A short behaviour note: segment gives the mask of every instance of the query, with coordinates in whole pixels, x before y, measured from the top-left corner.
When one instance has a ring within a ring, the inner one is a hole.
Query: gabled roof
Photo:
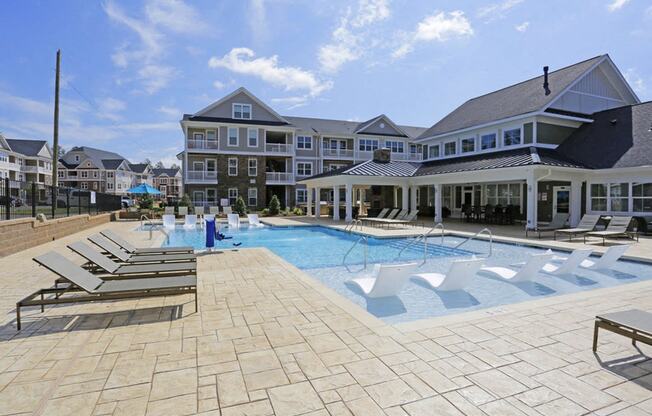
[[[398,134],[407,137],[407,133],[406,133],[388,117],[384,114],[375,117],[371,119],[361,123],[356,127],[355,133],[364,134],[362,133],[375,134],[377,133],[371,133],[365,132],[365,130],[381,119],[386,123],[390,125]]]
[[[47,141],[43,140],[28,140],[10,139],[6,139],[6,141],[12,151],[18,153],[22,154],[26,156],[31,156],[33,157],[40,156],[39,154],[43,148],[47,146]]]
[[[181,168],[156,168],[152,169],[154,176],[157,177],[164,175],[170,176],[175,176],[179,173],[180,169]]]
[[[418,139],[424,139],[520,115],[541,111],[553,102],[570,86],[582,76],[608,58],[608,55],[601,55],[549,73],[549,87],[551,91],[550,95],[545,95],[543,84],[544,76],[542,75],[484,95],[470,99],[425,131]]]
[[[352,136],[356,135],[362,123],[353,121],[304,117],[286,116],[285,119],[292,125],[304,131],[327,136],[329,135],[342,136]],[[402,131],[410,138],[415,138],[427,129],[420,127],[398,125],[396,127]],[[372,122],[380,117],[376,117],[370,121]]]
[[[112,170],[117,168],[123,162],[128,162],[128,160],[122,156],[116,153],[86,146],[79,147],[74,147],[68,152],[60,158],[61,162],[66,166],[76,166],[81,162],[90,159],[91,163],[98,168],[110,169]],[[75,162],[74,157],[76,153],[80,153],[85,157],[80,157],[80,162]]]
[[[135,172],[140,174],[145,173],[147,169],[147,168],[151,166],[147,163],[137,163],[135,164],[129,163],[129,166],[131,170]]]
[[[584,124],[570,135],[556,150],[595,169],[635,167],[652,166],[652,101],[633,105],[620,107],[592,114],[593,122]]]
[[[102,159],[102,165],[103,165],[105,169],[112,170],[118,169],[122,164],[126,162],[126,160],[124,159]],[[128,161],[125,166],[129,166]]]
[[[270,107],[261,100],[259,99],[245,88],[244,87],[240,87],[234,91],[226,96],[204,108],[195,113],[191,116],[191,120],[192,119],[203,116],[207,112],[227,101],[233,97],[241,93],[245,94],[253,101],[269,112],[276,117],[282,122],[288,122],[283,117]]]

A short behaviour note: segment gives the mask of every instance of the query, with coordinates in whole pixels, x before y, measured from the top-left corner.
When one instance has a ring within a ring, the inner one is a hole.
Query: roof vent
[[[612,119],[611,121],[610,119],[610,124],[612,125],[616,125],[618,121],[617,119]]]
[[[549,88],[549,83],[548,74],[549,68],[548,66],[544,66],[543,68],[544,74],[544,81],[543,86],[545,93],[546,96],[550,95],[551,92]]]
[[[379,163],[386,163],[390,162],[391,158],[391,152],[389,148],[381,148],[374,150],[373,157],[373,161]]]

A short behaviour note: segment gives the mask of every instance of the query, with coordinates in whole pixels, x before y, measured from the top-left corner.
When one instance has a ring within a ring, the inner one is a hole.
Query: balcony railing
[[[353,158],[354,154],[354,150],[344,149],[339,149],[323,148],[323,156],[326,157],[347,158]]]
[[[187,171],[186,178],[186,182],[202,183],[204,182],[217,183],[217,171],[196,171],[190,170],[192,171]]]
[[[271,153],[284,154],[288,154],[292,153],[293,148],[292,145],[288,144],[278,143],[266,143],[265,148],[266,152]]]
[[[218,148],[218,141],[216,140],[197,139],[189,138],[188,141],[188,149],[209,150],[213,150]]]
[[[291,184],[295,182],[295,178],[293,173],[283,172],[266,172],[266,184]]]
[[[401,160],[418,161],[422,160],[422,154],[420,153],[400,153],[392,152],[391,155],[391,159],[394,160]]]

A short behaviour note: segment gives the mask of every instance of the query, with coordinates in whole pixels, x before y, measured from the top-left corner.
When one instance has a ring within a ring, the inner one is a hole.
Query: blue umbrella
[[[132,194],[142,194],[159,195],[161,192],[155,188],[147,184],[143,183],[127,190],[126,192]]]

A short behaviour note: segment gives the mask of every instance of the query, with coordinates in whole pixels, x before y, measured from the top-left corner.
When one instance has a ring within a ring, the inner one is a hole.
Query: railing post
[[[78,215],[81,215],[81,191],[79,190],[77,190],[78,206]]]
[[[88,212],[87,212],[90,217],[91,213],[91,200],[90,195],[91,197],[91,191],[87,191],[88,195],[87,194],[88,201],[87,208]]]
[[[36,200],[35,196],[36,192],[36,185],[33,181],[31,184],[31,204],[32,216],[33,218],[36,217]]]
[[[50,218],[54,219],[56,214],[56,210],[58,203],[58,188],[53,186],[51,186],[51,191],[52,195],[51,202],[51,211],[52,217]]]
[[[11,206],[10,185],[10,180],[7,176],[4,181],[5,193],[5,217],[8,221],[11,217]]]
[[[69,196],[70,192],[70,188],[66,188],[66,216],[69,217],[70,215],[70,200]]]

